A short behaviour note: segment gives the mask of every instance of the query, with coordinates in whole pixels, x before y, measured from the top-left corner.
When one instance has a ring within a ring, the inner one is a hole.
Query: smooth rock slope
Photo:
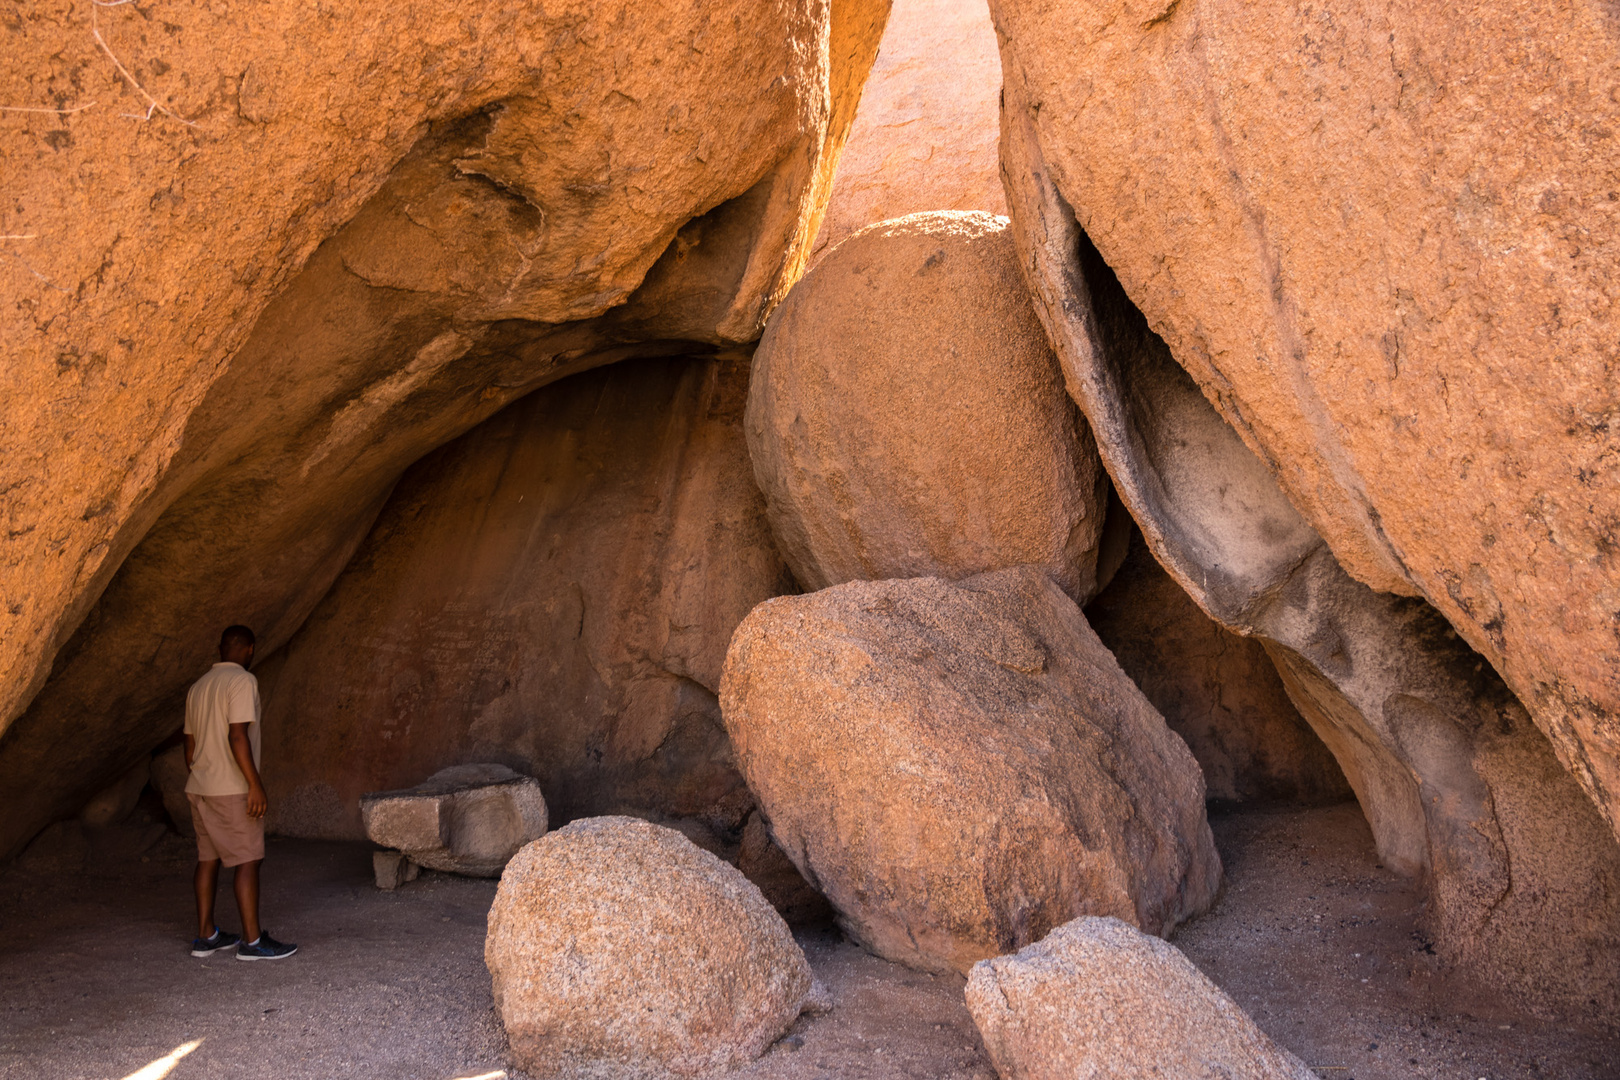
[[[354,559],[277,660],[266,664],[265,773],[277,829],[310,837],[357,838],[362,834],[357,799],[366,791],[407,786],[449,764],[470,759],[502,762],[537,778],[557,819],[630,811],[703,818],[720,829],[739,830],[753,801],[731,759],[715,696],[730,633],[756,603],[794,588],[772,542],[740,429],[748,375],[745,358],[632,359],[545,387],[419,463],[404,478]]]
[[[817,259],[866,225],[919,212],[953,210],[1005,214],[1005,199],[999,174],[997,147],[1001,75],[998,47],[986,0],[895,0],[836,173],[831,194],[812,257]]]
[[[1040,570],[1015,568],[951,583],[935,578],[853,583],[761,604],[739,626],[729,650],[721,691],[722,710],[743,772],[769,820],[773,837],[809,881],[833,903],[848,934],[879,955],[926,970],[964,972],[980,959],[1015,950],[1080,914],[1108,914],[1161,934],[1209,905],[1222,873],[1205,817],[1203,780],[1193,758],[1093,634],[1078,609]]]

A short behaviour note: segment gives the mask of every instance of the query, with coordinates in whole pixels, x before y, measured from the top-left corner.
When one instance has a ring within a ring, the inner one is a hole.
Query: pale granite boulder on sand
[[[485,958],[492,977],[495,1002],[518,1065],[536,1077],[611,1077],[622,1080],[699,1076],[743,1065],[759,1056],[796,1019],[811,993],[809,964],[780,916],[740,872],[671,829],[624,816],[578,820],[523,849],[508,866],[490,912]]]
[[[1192,755],[1113,660],[1070,599],[1042,572],[1019,567],[950,583],[936,578],[850,583],[809,595],[775,598],[756,607],[734,635],[721,685],[721,707],[744,775],[761,803],[776,842],[837,909],[845,932],[880,956],[928,971],[967,971],[976,961],[1020,948],[1079,915],[1107,913],[1160,934],[1209,906],[1222,874],[1205,816],[1203,781]]]
[[[1058,928],[1043,940],[1012,955],[982,961],[973,968],[964,994],[992,1061],[1003,1080],[1315,1080],[1315,1075],[1291,1053],[1275,1045],[1250,1018],[1174,947],[1112,918],[1084,917]]]

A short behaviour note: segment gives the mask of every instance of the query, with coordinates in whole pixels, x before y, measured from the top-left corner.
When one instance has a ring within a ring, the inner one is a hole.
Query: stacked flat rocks
[[[1078,1077],[1221,1077],[1230,1080],[1315,1080],[1315,1074],[1293,1055],[1275,1045],[1240,1008],[1173,947],[1113,918],[1078,918],[1016,954],[978,962],[972,969],[966,990],[967,1003],[1001,1080],[1073,1080]]]
[[[548,823],[547,808],[537,781],[498,764],[471,764],[445,768],[414,788],[366,794],[361,800],[362,817],[368,838],[378,844],[402,853],[412,862],[431,869],[473,876],[496,877],[523,845],[545,834]],[[379,885],[390,886],[390,877],[403,871],[398,861],[385,858],[377,860]]]
[[[733,637],[721,688],[722,710],[744,774],[762,805],[777,843],[837,909],[849,935],[881,956],[926,970],[966,972],[977,960],[1016,950],[1081,914],[1113,915],[1160,934],[1211,903],[1222,873],[1205,815],[1203,779],[1190,752],[1117,665],[1067,595],[1042,571],[1022,566],[951,583],[937,578],[852,583],[759,605]]]
[[[813,989],[808,963],[781,917],[742,873],[671,829],[626,816],[580,819],[525,847],[506,868],[489,917],[485,959],[492,976],[495,1003],[519,1066],[538,1077],[608,1076],[637,1080],[698,1076],[746,1064],[779,1038],[804,1008]]]

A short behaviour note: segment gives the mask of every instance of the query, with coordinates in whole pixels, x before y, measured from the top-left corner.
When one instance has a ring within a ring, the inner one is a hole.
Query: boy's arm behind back
[[[249,678],[240,683],[231,695],[228,709],[229,731],[229,744],[234,760],[248,784],[248,814],[254,818],[263,817],[267,810],[267,797],[253,756],[250,735],[250,725],[258,721],[257,683]]]

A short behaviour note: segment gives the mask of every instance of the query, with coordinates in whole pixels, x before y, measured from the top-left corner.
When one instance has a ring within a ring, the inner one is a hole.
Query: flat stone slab
[[[368,837],[376,844],[402,852],[411,862],[427,868],[473,876],[497,877],[516,851],[548,831],[548,811],[537,780],[497,764],[469,764],[445,768],[413,788],[362,795],[361,814]]]

